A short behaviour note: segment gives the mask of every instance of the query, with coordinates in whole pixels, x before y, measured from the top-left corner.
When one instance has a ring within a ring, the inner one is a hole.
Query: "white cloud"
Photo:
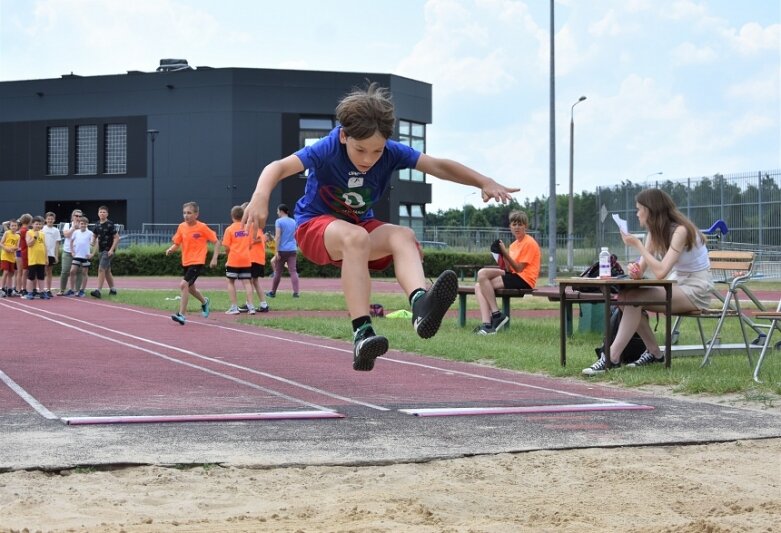
[[[779,104],[779,94],[781,94],[781,86],[779,86],[779,71],[775,70],[766,76],[754,78],[730,85],[725,88],[725,96],[732,99],[736,99],[750,103],[775,103],[777,108]]]
[[[753,54],[765,50],[775,50],[777,53],[781,47],[781,24],[775,24],[765,27],[755,22],[744,24],[736,34],[732,31],[729,32],[729,36],[734,46],[743,54]]]
[[[705,46],[699,47],[694,44],[689,42],[685,42],[674,48],[671,53],[671,59],[675,65],[682,66],[700,64],[708,64],[718,60],[718,54],[709,46]]]

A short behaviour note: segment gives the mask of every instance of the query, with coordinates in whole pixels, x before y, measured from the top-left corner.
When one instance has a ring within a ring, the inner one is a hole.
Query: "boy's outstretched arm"
[[[268,205],[270,194],[279,182],[285,178],[303,171],[304,167],[300,159],[294,155],[290,155],[282,159],[271,162],[264,168],[259,177],[256,188],[245,210],[241,221],[243,228],[254,227],[262,231],[268,218]]]
[[[445,180],[466,185],[471,185],[481,189],[483,201],[487,202],[492,199],[505,203],[512,199],[512,193],[520,191],[520,188],[510,188],[500,184],[493,180],[462,164],[452,160],[436,158],[425,154],[421,154],[415,169]]]

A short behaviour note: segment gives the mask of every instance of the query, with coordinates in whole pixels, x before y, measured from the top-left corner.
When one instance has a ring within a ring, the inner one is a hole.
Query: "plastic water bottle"
[[[607,247],[602,247],[599,256],[599,277],[604,279],[605,278],[611,278],[611,273],[610,254]]]

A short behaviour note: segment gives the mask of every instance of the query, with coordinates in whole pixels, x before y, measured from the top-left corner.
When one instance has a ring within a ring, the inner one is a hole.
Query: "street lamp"
[[[659,175],[663,175],[663,173],[662,171],[658,171],[647,175],[644,179],[644,181],[647,181],[649,177]]]
[[[155,224],[155,143],[156,137],[159,133],[159,130],[152,129],[148,129],[146,133],[149,135],[151,142],[151,223]]]
[[[463,227],[466,228],[466,204],[467,198],[476,194],[478,192],[474,191],[465,196],[463,200],[462,210],[463,212]]]
[[[568,224],[567,247],[567,263],[568,271],[572,272],[574,260],[573,244],[574,240],[574,205],[573,188],[574,180],[573,176],[574,156],[574,107],[579,103],[586,100],[586,96],[581,96],[571,107],[570,140],[569,167],[569,186],[568,209]]]

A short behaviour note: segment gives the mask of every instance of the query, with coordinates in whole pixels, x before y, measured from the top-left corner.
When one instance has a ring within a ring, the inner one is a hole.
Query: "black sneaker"
[[[172,320],[178,323],[183,326],[185,325],[186,319],[181,313],[177,313],[171,316]]]
[[[491,317],[491,325],[492,329],[496,332],[501,331],[505,327],[506,327],[510,320],[509,316],[505,315],[504,313],[500,313],[498,317],[495,318]]]
[[[442,319],[456,298],[458,287],[458,278],[454,271],[446,270],[441,274],[428,291],[419,295],[412,304],[412,311],[413,315],[412,322],[416,333],[422,338],[426,339],[434,336],[440,327]]]
[[[483,336],[490,335],[495,335],[496,331],[493,327],[487,324],[482,324],[474,330],[474,334]]]
[[[582,370],[582,374],[588,376],[600,375],[611,369],[619,368],[622,365],[619,363],[613,363],[605,357],[604,353],[602,353],[599,360],[590,367]]]
[[[633,368],[636,367],[649,366],[658,363],[664,363],[664,356],[657,358],[651,353],[646,350],[637,360],[625,366]]]
[[[96,290],[91,291],[90,295],[95,298],[101,299],[101,291],[96,289]]]
[[[116,296],[117,294],[117,293],[116,289],[112,288],[109,291],[109,295],[112,296]]]
[[[375,334],[373,329],[370,324],[365,324],[356,331],[354,335],[354,354],[353,369],[357,371],[370,371],[374,368],[375,359],[387,352],[389,346],[387,338]]]

